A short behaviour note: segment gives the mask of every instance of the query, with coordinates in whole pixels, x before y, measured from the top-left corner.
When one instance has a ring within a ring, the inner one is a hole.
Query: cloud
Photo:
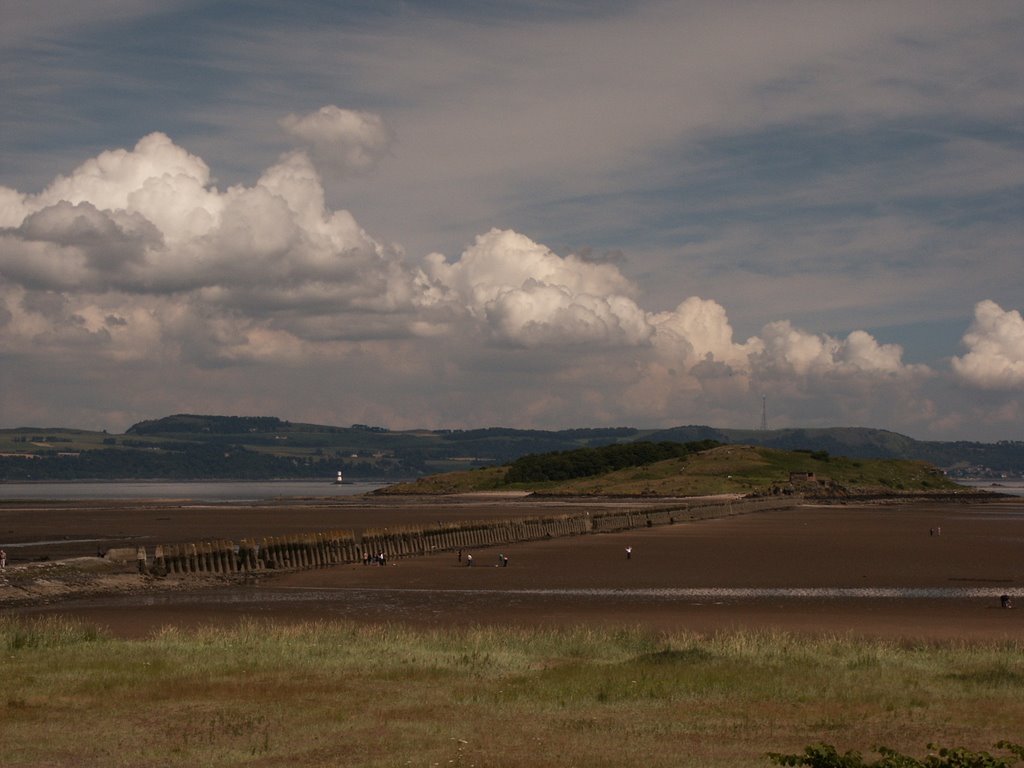
[[[73,204],[65,200],[27,215],[22,224],[8,235],[0,233],[0,271],[25,285],[46,289],[96,289],[115,283],[128,282],[144,261],[146,250],[161,243],[161,234],[151,222],[137,212],[100,210],[88,202]]]
[[[348,211],[326,209],[320,176],[305,152],[286,153],[251,186],[235,185],[222,190],[213,185],[207,164],[160,132],[145,136],[131,149],[107,150],[54,181],[36,195],[0,187],[0,278],[3,333],[0,348],[6,354],[78,361],[84,370],[97,361],[171,363],[203,369],[254,364],[285,366],[347,354],[346,342],[368,338],[393,339],[430,333],[430,322],[414,314],[418,272],[366,234]]]
[[[563,258],[518,232],[493,230],[481,236],[452,263],[437,253],[426,258],[424,269],[434,290],[435,308],[444,306],[458,319],[456,327],[483,333],[495,342],[540,352],[565,350],[566,360],[546,359],[554,375],[573,381],[585,391],[600,381],[618,389],[620,403],[640,403],[639,411],[665,419],[699,401],[717,413],[766,387],[786,397],[802,400],[819,397],[824,386],[860,409],[875,401],[870,390],[895,403],[891,390],[906,389],[934,374],[928,366],[903,362],[903,349],[897,344],[882,344],[864,330],[853,331],[843,339],[805,331],[784,320],[767,323],[759,335],[737,342],[725,307],[713,300],[690,296],[671,311],[647,312],[636,302],[636,287],[612,264],[594,264],[571,255]],[[629,413],[632,407],[620,405],[612,410]]]
[[[776,321],[765,326],[761,332],[763,351],[756,354],[756,365],[764,370],[801,376],[844,375],[848,376],[867,375],[878,377],[906,378],[929,373],[928,366],[904,364],[902,347],[895,344],[880,344],[869,334],[860,330],[851,332],[845,339],[837,339],[825,334],[814,334],[793,327],[789,321]]]
[[[494,339],[525,346],[571,344],[634,345],[647,342],[652,332],[644,313],[630,296],[634,288],[613,265],[592,263],[574,256],[560,257],[549,249],[514,231],[493,229],[484,234],[452,264],[439,254],[432,254],[425,259],[424,270],[430,280],[442,289],[443,300],[467,317],[486,326]]]
[[[217,188],[204,161],[158,133],[145,136],[132,148],[103,152],[35,194],[0,188],[0,341],[0,353],[43,368],[54,358],[100,379],[95,366],[104,364],[134,382],[140,367],[152,367],[187,392],[202,393],[202,371],[220,381],[224,411],[235,407],[227,392],[263,391],[252,403],[272,403],[274,387],[292,393],[296,379],[338,382],[362,418],[413,427],[425,423],[531,423],[545,426],[602,423],[672,424],[698,420],[733,427],[745,402],[756,416],[762,392],[769,392],[777,418],[800,423],[843,423],[842,414],[869,421],[875,413],[930,416],[913,400],[921,385],[937,376],[928,366],[905,363],[900,345],[882,343],[864,329],[837,336],[805,330],[788,319],[770,320],[753,336],[737,338],[726,307],[712,298],[685,295],[670,311],[645,309],[639,287],[620,270],[620,260],[594,260],[589,253],[561,255],[516,230],[492,228],[452,257],[434,252],[418,260],[378,243],[348,211],[328,206],[319,171],[306,151],[285,152],[251,184]],[[996,338],[1003,358],[1020,362],[1020,315],[984,301],[965,341],[973,350],[954,366],[974,372]],[[313,390],[304,385],[308,402],[330,403],[330,385]]]
[[[745,371],[749,369],[749,357],[764,348],[760,340],[753,338],[739,345],[733,341],[733,331],[724,307],[712,300],[690,297],[681,303],[672,311],[650,315],[649,319],[656,332],[654,344],[665,358],[673,360],[685,368],[704,362],[712,361],[729,366],[734,370]]]
[[[222,191],[212,185],[209,166],[159,132],[143,137],[132,149],[107,150],[51,183],[36,196],[0,187],[0,221],[7,226],[0,267],[8,276],[27,280],[31,274],[40,288],[61,288],[84,280],[89,288],[158,293],[204,289],[222,289],[241,300],[238,289],[247,285],[269,285],[298,297],[304,288],[356,302],[361,294],[355,279],[386,282],[391,277],[382,248],[359,227],[348,211],[327,211],[320,176],[304,152],[290,152],[265,171],[253,187],[234,186]]]
[[[159,348],[197,365],[222,365],[253,361],[291,363],[325,354],[345,354],[345,341],[464,338],[478,345],[552,350],[581,349],[618,355],[636,370],[684,393],[729,376],[734,388],[764,375],[906,377],[920,371],[902,363],[900,347],[880,344],[861,330],[840,341],[794,328],[788,320],[769,323],[758,336],[737,343],[725,308],[714,300],[688,297],[670,311],[648,312],[637,302],[637,286],[623,275],[617,263],[571,254],[564,256],[514,230],[490,229],[453,260],[434,252],[417,263],[377,243],[346,210],[329,210],[318,171],[305,151],[286,152],[250,186],[237,185],[221,190],[213,185],[208,165],[160,132],[144,136],[132,149],[105,150],[34,195],[4,189],[0,195],[0,220],[12,223],[0,232],[0,274],[6,286],[8,345],[56,347],[72,339],[119,360],[141,358]],[[315,138],[336,113],[329,112],[323,122],[294,120],[295,129]],[[37,300],[45,294],[62,297],[57,312]]]
[[[204,161],[175,144],[167,135],[156,131],[140,139],[133,149],[108,150],[80,165],[70,175],[57,177],[40,195],[25,197],[25,207],[35,211],[63,202],[75,204],[88,202],[100,210],[129,210],[143,215],[158,228],[169,242],[174,243],[205,234],[215,225],[222,205],[221,197],[211,186],[210,170]]]
[[[978,303],[975,308],[973,323],[963,337],[963,343],[969,350],[967,354],[952,359],[952,365],[955,372],[965,383],[989,390],[1017,390],[1024,387],[1024,320],[1018,310],[1004,310],[994,301],[986,300]]]
[[[303,115],[290,114],[279,121],[282,128],[291,136],[310,148],[316,160],[332,171],[343,174],[365,172],[375,165],[389,150],[393,141],[393,136],[381,117],[374,113],[343,109],[333,105],[327,105],[314,112]]]

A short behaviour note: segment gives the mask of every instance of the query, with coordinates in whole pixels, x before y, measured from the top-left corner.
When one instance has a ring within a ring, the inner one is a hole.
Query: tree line
[[[642,466],[670,459],[680,458],[721,445],[714,440],[702,440],[687,443],[643,441],[523,456],[511,463],[505,480],[509,483],[561,482],[579,478],[595,476],[632,467]]]
[[[286,457],[251,451],[239,446],[204,445],[200,444],[181,450],[124,450],[111,448],[83,451],[76,455],[41,454],[38,458],[0,457],[0,479],[8,481],[122,479],[209,480],[220,479],[244,480],[334,478],[338,469],[343,468],[346,476],[380,479],[403,479],[409,476],[409,468],[396,461],[346,463],[342,467],[337,459],[314,457]]]

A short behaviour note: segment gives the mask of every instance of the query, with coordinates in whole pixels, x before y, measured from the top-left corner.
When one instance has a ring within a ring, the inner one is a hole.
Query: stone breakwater
[[[133,566],[96,557],[82,557],[56,561],[27,563],[8,567],[0,573],[0,607],[5,608],[58,604],[73,598],[96,597],[114,594],[123,595],[160,590],[183,590],[223,583],[222,577],[211,575],[198,575],[185,579],[162,579],[136,573]]]
[[[444,522],[427,526],[395,526],[367,529],[358,536],[352,531],[340,530],[242,540],[238,542],[223,540],[158,545],[150,551],[146,548],[111,550],[106,557],[123,562],[136,561],[139,572],[157,575],[228,575],[306,569],[363,562],[383,556],[387,560],[462,549],[478,549],[553,538],[619,531],[793,507],[798,499],[765,498],[684,502],[648,510],[611,510],[604,512],[567,513],[484,522]]]

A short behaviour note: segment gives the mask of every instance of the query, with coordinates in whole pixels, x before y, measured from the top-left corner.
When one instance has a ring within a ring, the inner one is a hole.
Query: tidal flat
[[[72,599],[5,610],[0,635],[5,764],[22,766],[106,764],[203,765],[650,765],[765,766],[768,751],[794,752],[817,740],[868,753],[878,744],[923,757],[929,743],[984,749],[1024,732],[1024,608],[1000,608],[1002,593],[1024,606],[1024,501],[915,503],[809,506],[621,532],[521,543],[501,548],[510,565],[498,568],[497,548],[476,549],[472,567],[454,551],[400,559],[386,566],[349,565],[280,574],[245,584]],[[336,525],[342,517],[374,526],[391,520],[476,519],[526,509],[520,501],[488,499],[445,504],[423,502],[271,505],[222,515],[191,507],[130,509],[82,516],[81,535],[94,538],[134,520],[137,530],[172,521],[187,535],[211,527]],[[24,519],[53,533],[54,527],[27,514]]]

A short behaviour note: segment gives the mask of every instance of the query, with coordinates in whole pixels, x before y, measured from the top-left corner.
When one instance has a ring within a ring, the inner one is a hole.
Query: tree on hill
[[[693,453],[716,447],[718,443],[708,440],[687,443],[662,442],[656,443],[645,441],[524,456],[512,462],[506,477],[507,483],[559,482],[598,475],[675,458],[681,458]]]

